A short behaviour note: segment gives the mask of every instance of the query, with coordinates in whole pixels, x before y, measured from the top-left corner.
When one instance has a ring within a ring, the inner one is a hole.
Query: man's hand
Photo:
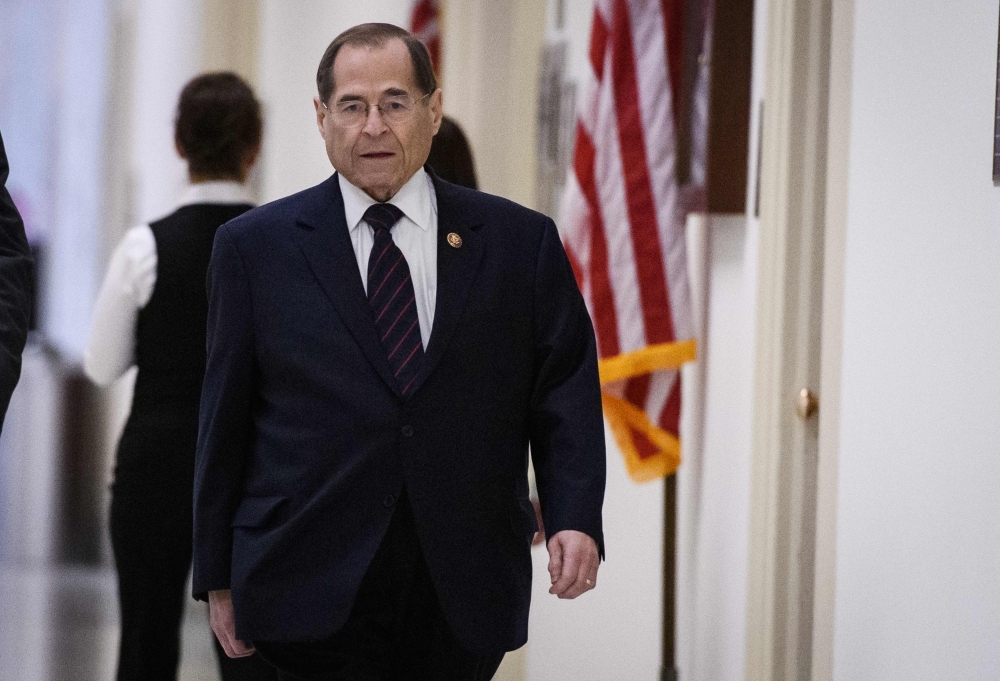
[[[600,560],[599,554],[595,541],[587,534],[572,530],[563,530],[551,537],[547,543],[547,547],[550,557],[548,568],[552,584],[549,593],[556,595],[561,599],[573,599],[595,587]]]
[[[247,657],[254,653],[254,648],[235,638],[235,624],[230,590],[209,591],[210,620],[211,627],[228,657],[233,658]]]

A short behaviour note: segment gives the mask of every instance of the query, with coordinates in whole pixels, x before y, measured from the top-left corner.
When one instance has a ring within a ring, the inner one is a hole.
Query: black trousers
[[[340,631],[323,641],[295,643],[254,641],[259,654],[279,669],[279,678],[285,681],[486,681],[493,677],[505,653],[475,655],[460,645],[443,615],[417,537],[411,509],[404,491],[399,500],[387,533],[363,579],[348,621]]]
[[[192,559],[192,525],[191,492],[178,485],[172,494],[162,488],[137,489],[126,480],[117,480],[111,502],[110,531],[117,572],[121,623],[121,635],[117,677],[118,681],[176,681],[180,652],[180,631],[186,594],[187,577]],[[215,642],[223,681],[277,681],[277,671],[257,655],[234,660],[228,659]],[[215,637],[209,629],[204,635]]]

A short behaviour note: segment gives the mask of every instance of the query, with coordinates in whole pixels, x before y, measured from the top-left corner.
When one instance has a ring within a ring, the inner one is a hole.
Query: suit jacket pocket
[[[534,507],[530,500],[526,498],[520,498],[515,500],[510,512],[511,527],[515,534],[519,536],[529,535],[529,540],[539,530],[538,526],[537,519]]]
[[[233,518],[232,527],[258,528],[264,526],[278,508],[287,498],[279,496],[271,497],[245,497],[241,502]]]

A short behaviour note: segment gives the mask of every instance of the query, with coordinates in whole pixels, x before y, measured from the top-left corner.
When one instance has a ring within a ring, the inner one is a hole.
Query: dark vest
[[[156,243],[157,257],[157,278],[152,296],[137,317],[135,357],[138,369],[131,411],[119,448],[116,486],[152,476],[164,483],[171,481],[190,486],[197,433],[200,395],[205,369],[207,308],[206,277],[217,227],[251,209],[247,204],[196,204],[182,207],[172,214],[150,225]]]

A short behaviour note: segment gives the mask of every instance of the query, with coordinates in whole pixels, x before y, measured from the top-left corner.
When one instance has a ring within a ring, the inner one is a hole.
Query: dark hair
[[[208,177],[238,177],[248,152],[260,146],[262,134],[262,122],[260,105],[249,85],[236,74],[229,72],[200,74],[186,84],[180,95],[175,123],[175,140],[187,162],[190,174]]]
[[[317,87],[321,102],[326,103],[335,89],[333,71],[334,63],[339,50],[346,45],[373,48],[381,48],[389,41],[397,38],[403,41],[409,52],[413,66],[415,83],[423,94],[432,94],[437,88],[437,83],[429,54],[424,44],[405,30],[395,25],[383,23],[368,23],[355,26],[343,32],[332,41],[322,56],[317,72]]]
[[[439,177],[449,182],[474,189],[478,188],[471,149],[466,137],[458,124],[452,119],[446,116],[442,118],[440,129],[433,140],[427,163]]]

